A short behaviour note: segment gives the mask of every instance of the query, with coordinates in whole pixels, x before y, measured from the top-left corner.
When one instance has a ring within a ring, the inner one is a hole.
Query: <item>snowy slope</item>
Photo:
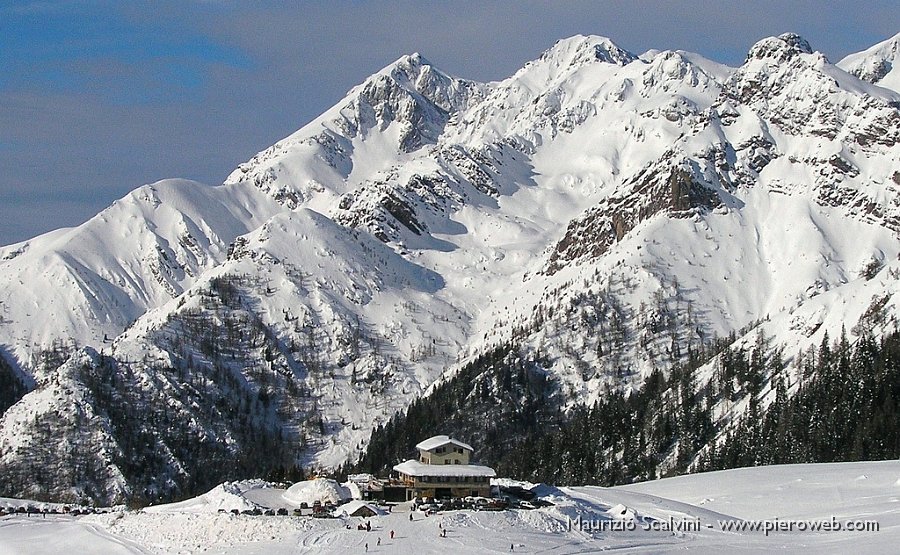
[[[581,487],[551,488],[539,485],[535,490],[557,505],[536,510],[512,510],[501,512],[450,511],[429,517],[417,512],[410,521],[407,506],[399,505],[389,514],[371,518],[372,532],[356,530],[360,518],[314,519],[309,517],[247,516],[194,511],[197,502],[188,501],[181,512],[172,507],[164,512],[122,512],[78,518],[51,516],[47,518],[5,517],[0,521],[0,547],[4,552],[55,553],[62,547],[52,538],[65,537],[65,549],[96,553],[295,553],[357,553],[365,551],[376,553],[425,553],[451,551],[459,553],[500,553],[517,552],[590,553],[616,549],[634,553],[804,552],[827,553],[889,553],[898,540],[900,525],[896,512],[900,466],[894,461],[815,465],[794,465],[732,470],[681,477],[617,488]],[[724,531],[723,523],[739,523],[749,518],[794,523],[865,521],[878,523],[878,532],[850,531]],[[658,532],[648,527],[672,522],[699,523],[698,529]],[[603,523],[608,526],[618,523],[634,525],[634,529],[595,530]]]
[[[863,80],[891,90],[900,92],[900,52],[900,33],[863,51],[849,55],[836,64],[847,72]]]
[[[875,299],[884,299],[885,323],[894,315],[900,217],[900,94],[860,68],[894,63],[896,37],[835,66],[797,35],[787,34],[753,44],[743,65],[733,69],[680,50],[631,54],[604,37],[578,36],[560,41],[506,80],[484,85],[447,75],[418,54],[404,56],[369,78],[321,116],[238,167],[220,187],[170,180],[138,189],[83,225],[0,249],[0,343],[33,389],[0,420],[0,467],[21,468],[51,453],[32,418],[68,403],[97,413],[110,434],[89,434],[87,424],[70,425],[68,435],[87,435],[95,453],[124,453],[98,481],[101,490],[173,495],[190,486],[198,468],[225,469],[223,461],[278,444],[277,465],[335,466],[358,455],[372,429],[476,355],[509,340],[539,357],[564,406],[592,401],[608,387],[633,387],[654,368],[667,369],[684,360],[690,348],[760,324],[774,343],[799,348],[847,328],[851,335]],[[145,447],[153,453],[153,477],[120,466]],[[127,439],[137,433],[147,441],[140,449]]]
[[[36,370],[32,356],[55,340],[70,341],[102,347],[104,335],[111,340],[146,311],[179,295],[203,273],[224,260],[228,246],[236,237],[256,228],[282,207],[253,189],[233,186],[212,187],[184,180],[166,180],[137,189],[77,228],[58,230],[0,250],[0,340],[18,360]]]
[[[82,382],[79,375],[83,368],[96,366],[99,362],[96,353],[84,352],[72,357],[50,376],[45,379],[29,397],[29,403],[17,403],[0,417],[0,426],[6,431],[0,444],[0,464],[4,469],[3,483],[7,488],[23,491],[27,497],[46,498],[52,489],[54,501],[73,503],[89,499],[110,504],[125,498],[131,493],[127,480],[118,467],[109,462],[121,456],[120,449],[113,436],[109,419],[97,409],[93,394]],[[53,475],[58,482],[52,486],[34,479],[35,466],[38,462],[48,474]]]
[[[404,56],[348,93],[344,100],[305,127],[239,167],[219,188],[182,180],[167,180],[137,189],[83,225],[69,230],[59,230],[0,250],[0,339],[25,366],[32,366],[31,354],[58,339],[99,346],[104,335],[112,339],[143,313],[183,293],[199,275],[224,261],[229,243],[260,226],[277,213],[302,206],[325,210],[356,181],[367,179],[400,160],[409,152],[435,140],[451,115],[479,96],[482,85],[446,76],[418,55]]]

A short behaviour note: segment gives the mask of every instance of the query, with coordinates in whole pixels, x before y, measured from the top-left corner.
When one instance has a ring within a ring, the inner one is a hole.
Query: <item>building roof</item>
[[[425,464],[415,460],[408,460],[393,467],[395,471],[411,476],[419,477],[422,476],[448,476],[452,477],[461,476],[470,476],[495,477],[496,473],[492,468],[478,465],[463,465],[459,464],[435,465]]]
[[[429,451],[448,444],[452,444],[470,451],[475,451],[470,445],[445,435],[438,435],[423,441],[416,445],[416,448],[422,450]]]
[[[378,507],[360,500],[354,500],[338,507],[333,513],[336,516],[344,515],[355,516],[359,513],[366,516],[370,515],[383,515],[387,513]]]

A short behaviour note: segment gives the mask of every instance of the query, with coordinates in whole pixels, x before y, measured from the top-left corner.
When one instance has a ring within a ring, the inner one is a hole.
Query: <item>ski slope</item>
[[[452,511],[430,516],[415,511],[411,521],[408,507],[399,504],[391,514],[371,518],[372,532],[356,530],[361,518],[319,520],[308,517],[267,517],[219,513],[220,503],[209,503],[210,493],[202,499],[136,512],[123,511],[79,517],[6,516],[0,519],[0,554],[51,554],[65,550],[82,553],[215,554],[362,553],[379,553],[413,554],[445,552],[462,553],[537,553],[569,554],[620,551],[631,553],[756,553],[760,552],[889,553],[900,538],[900,461],[872,462],[792,465],[740,469],[679,477],[613,488],[587,486],[560,488],[538,485],[534,491],[556,505],[539,509],[492,512]],[[787,522],[827,521],[865,520],[878,522],[879,532],[804,532],[722,531],[719,522],[758,519]],[[259,481],[228,485],[228,495],[285,501],[271,485]],[[696,529],[672,531],[644,529],[667,522],[698,522]],[[613,522],[631,522],[634,530],[613,529]],[[608,529],[600,532],[583,523],[605,522]]]

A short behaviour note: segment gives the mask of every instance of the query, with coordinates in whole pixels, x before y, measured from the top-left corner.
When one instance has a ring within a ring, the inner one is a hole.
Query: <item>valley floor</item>
[[[118,512],[76,517],[56,515],[8,516],[0,519],[0,554],[102,553],[177,554],[411,553],[539,553],[568,554],[618,551],[631,553],[712,552],[749,553],[767,552],[864,553],[893,552],[900,541],[900,461],[869,462],[761,467],[692,475],[614,488],[589,487],[556,488],[538,486],[538,493],[556,505],[539,509],[492,512],[453,511],[426,517],[403,506],[397,506],[391,514],[371,518],[372,532],[356,530],[363,518],[315,519],[308,517],[251,516],[217,512],[230,494],[259,504],[282,505],[277,489],[256,487],[217,497],[211,493],[193,501],[136,512]],[[848,523],[877,526],[878,531],[802,531],[797,529]],[[755,526],[757,521],[748,519],[764,519],[760,526],[781,527],[781,531],[724,529],[728,526]],[[675,523],[681,530],[665,529]]]

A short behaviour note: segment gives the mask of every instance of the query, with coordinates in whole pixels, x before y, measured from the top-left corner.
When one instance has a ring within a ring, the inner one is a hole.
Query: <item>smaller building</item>
[[[490,479],[496,475],[492,467],[470,464],[473,448],[468,444],[444,435],[428,438],[416,446],[419,452],[417,460],[408,460],[393,467],[399,479],[406,487],[406,499],[418,497],[445,498],[475,496],[487,497],[490,493]]]
[[[360,500],[353,500],[337,508],[332,514],[337,517],[343,516],[358,517],[363,517],[367,518],[386,514],[384,511],[377,507]]]
[[[471,453],[474,451],[470,445],[445,435],[439,435],[419,443],[416,447],[419,451],[419,462],[432,465],[439,465],[458,464],[469,465]]]

